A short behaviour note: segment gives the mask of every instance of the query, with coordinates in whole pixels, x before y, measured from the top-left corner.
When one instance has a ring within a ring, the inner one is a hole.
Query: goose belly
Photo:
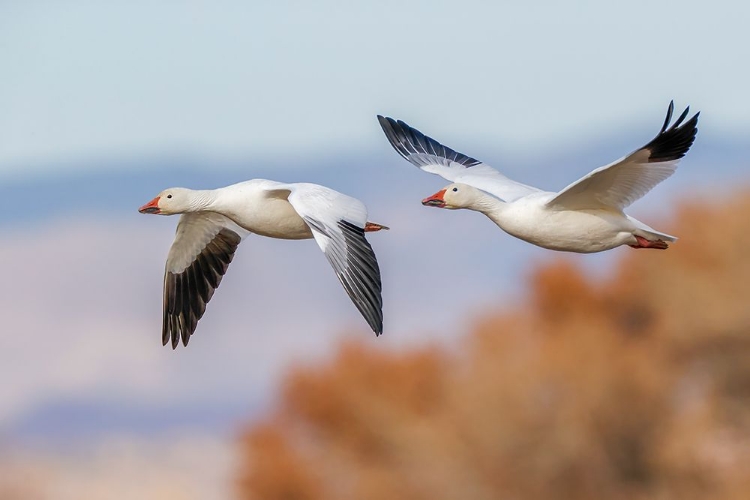
[[[522,212],[518,214],[510,214],[501,228],[515,237],[544,248],[561,251],[588,253],[604,251],[629,242],[632,238],[632,230],[627,227],[627,219],[617,214],[598,211],[555,211],[539,210],[534,213]]]
[[[250,232],[264,236],[282,239],[308,239],[313,237],[310,228],[289,203],[286,199],[272,198],[267,198],[258,206],[253,207],[249,210],[244,210],[240,213],[229,214],[232,219],[239,225]]]

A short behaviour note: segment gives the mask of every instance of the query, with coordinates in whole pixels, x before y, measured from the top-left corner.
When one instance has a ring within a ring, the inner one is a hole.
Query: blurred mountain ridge
[[[0,227],[34,223],[57,217],[85,212],[130,213],[164,188],[178,186],[200,189],[218,187],[254,178],[265,178],[287,182],[310,182],[323,184],[356,197],[363,197],[365,202],[374,206],[376,194],[386,195],[390,201],[406,196],[426,197],[428,191],[445,183],[442,179],[422,173],[399,157],[384,140],[381,148],[368,152],[332,152],[304,158],[281,153],[278,158],[217,159],[198,152],[104,156],[25,170],[23,166],[17,167],[15,176],[0,178]],[[649,139],[649,135],[630,133],[572,145],[556,152],[543,146],[519,158],[505,154],[501,141],[465,148],[444,138],[446,144],[490,164],[513,179],[548,190],[559,190],[594,169],[622,157]],[[672,185],[672,189],[703,183],[708,176],[725,185],[731,179],[747,180],[750,176],[747,160],[750,156],[750,146],[744,141],[705,137],[699,132],[698,139],[676,174],[664,185]],[[294,161],[281,161],[283,157],[294,158]]]

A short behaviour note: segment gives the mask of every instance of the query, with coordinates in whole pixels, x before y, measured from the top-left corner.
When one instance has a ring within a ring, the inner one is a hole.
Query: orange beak
[[[445,202],[443,198],[446,191],[445,189],[439,191],[431,196],[422,200],[422,204],[425,206],[430,206],[440,208],[445,208]]]
[[[157,196],[152,200],[148,203],[139,208],[139,213],[150,214],[160,214],[160,209],[158,203],[161,198]]]

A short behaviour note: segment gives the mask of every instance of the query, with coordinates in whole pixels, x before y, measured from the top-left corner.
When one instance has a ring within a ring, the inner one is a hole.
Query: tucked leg
[[[373,232],[383,230],[387,230],[390,228],[389,227],[379,224],[367,221],[364,230],[366,232]]]
[[[637,235],[633,235],[636,239],[637,243],[636,245],[629,245],[630,247],[638,249],[641,248],[666,249],[668,248],[668,244],[660,239],[652,241]]]

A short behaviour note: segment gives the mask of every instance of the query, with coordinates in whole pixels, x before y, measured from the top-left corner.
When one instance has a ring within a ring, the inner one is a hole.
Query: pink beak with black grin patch
[[[430,206],[440,208],[445,208],[445,202],[443,198],[446,191],[447,190],[443,189],[429,197],[422,200],[422,204],[425,206]]]
[[[158,205],[160,198],[158,196],[152,200],[148,203],[139,208],[139,213],[150,214],[160,214],[160,209]]]

